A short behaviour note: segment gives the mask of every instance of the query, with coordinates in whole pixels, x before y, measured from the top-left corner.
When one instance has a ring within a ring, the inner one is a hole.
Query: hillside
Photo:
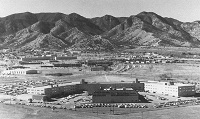
[[[92,17],[91,21],[102,29],[104,32],[107,31],[111,30],[112,28],[120,24],[121,23],[119,19],[114,17],[110,15],[104,15],[106,16],[93,18]]]
[[[69,14],[69,15],[61,13],[34,13],[27,12],[23,13],[19,13],[8,16],[0,19],[0,48],[6,48],[11,47],[18,50],[24,51],[28,49],[45,48],[50,49],[66,49],[70,48],[84,50],[107,51],[111,51],[118,48],[131,48],[134,46],[159,46],[182,47],[200,47],[200,25],[198,21],[185,23],[172,18],[166,18],[156,14],[152,12],[142,12],[136,15],[133,15],[129,17],[115,17],[110,15],[106,15],[101,17],[90,18],[86,18],[78,14],[74,13]]]
[[[106,33],[105,32],[104,37],[110,39],[112,43],[114,43],[118,45],[129,45],[129,46],[133,45],[137,45],[141,46],[145,45],[150,46],[172,46],[195,47],[199,47],[199,41],[196,36],[195,38],[192,31],[189,32],[185,30],[188,28],[188,25],[185,26],[186,28],[182,27],[184,23],[180,22],[177,20],[172,19],[168,18],[164,18],[154,13],[143,12],[139,14],[134,16],[131,16],[128,18],[122,23],[118,25]]]

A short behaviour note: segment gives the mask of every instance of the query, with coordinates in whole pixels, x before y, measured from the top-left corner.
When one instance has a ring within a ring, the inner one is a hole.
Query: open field
[[[182,53],[189,53],[196,54],[200,54],[200,48],[196,48],[180,47],[165,47],[159,46],[161,47],[139,47],[135,49],[129,49],[125,51],[137,52],[135,53],[140,52],[156,52],[160,54],[166,55],[170,55],[172,54],[176,56],[181,56]]]
[[[11,82],[29,80],[46,80],[51,79],[60,80],[75,81],[79,81],[82,79],[93,82],[94,81],[98,82],[115,81],[131,81],[132,78],[137,78],[140,80],[159,80],[162,74],[163,75],[164,74],[178,81],[199,81],[200,73],[200,64],[190,63],[191,64],[181,63],[170,63],[166,64],[121,64],[117,65],[113,68],[114,70],[109,72],[101,71],[91,71],[87,68],[80,71],[79,72],[79,68],[75,68],[49,69],[42,68],[38,69],[42,72],[41,74],[27,75],[15,75],[11,77],[1,77],[0,82],[1,83]],[[71,73],[74,75],[66,76],[47,76],[44,74],[48,74],[49,73]],[[124,70],[127,66],[128,65],[130,65],[128,69]]]

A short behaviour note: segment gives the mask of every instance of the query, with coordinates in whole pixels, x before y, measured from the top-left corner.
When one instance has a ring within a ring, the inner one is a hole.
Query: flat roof
[[[168,83],[170,87],[171,86],[194,86],[194,84],[188,84],[178,83],[170,84],[170,82],[165,82],[153,81],[149,81],[147,82],[143,82],[145,83],[158,84],[158,85],[161,84]]]
[[[88,82],[88,84],[122,84],[131,83],[135,83],[135,81],[131,81],[127,82],[128,81],[124,82],[119,81],[117,82]]]
[[[115,88],[111,90],[126,90],[131,91],[136,91],[131,88]],[[106,90],[110,90],[109,88],[107,89],[103,89]]]
[[[28,89],[40,89],[41,90],[42,89],[51,88],[51,85],[47,85],[49,86],[43,86],[33,87],[35,86],[31,87],[26,88]]]
[[[24,68],[26,69],[15,69],[7,70],[3,70],[3,72],[10,71],[28,71],[32,70],[37,71],[36,69]]]
[[[80,82],[70,82],[70,83],[58,84],[58,86],[61,86],[72,85],[80,84]]]
[[[70,85],[73,85],[80,84],[80,82],[71,82],[69,83],[59,84],[58,83],[58,87]],[[30,87],[28,88],[35,89],[40,89],[41,90],[42,89],[51,88],[51,85],[47,85],[49,86],[42,86],[34,87]],[[54,83],[53,87],[56,87],[57,85],[55,84]]]
[[[187,84],[175,83],[176,86],[194,86],[194,84]]]

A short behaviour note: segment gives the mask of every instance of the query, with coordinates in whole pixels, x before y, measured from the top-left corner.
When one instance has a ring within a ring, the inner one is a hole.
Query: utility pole
[[[110,115],[112,111],[111,107],[112,108],[110,105]]]
[[[93,105],[92,107],[92,111],[94,114]]]
[[[10,96],[10,106],[11,104],[11,94]]]
[[[114,114],[114,104],[113,106],[113,116]]]
[[[98,111],[99,108],[97,106],[97,116],[99,112],[98,113],[99,109]]]
[[[143,110],[142,112],[142,119],[143,119]]]
[[[74,102],[74,107],[76,112],[76,102]]]

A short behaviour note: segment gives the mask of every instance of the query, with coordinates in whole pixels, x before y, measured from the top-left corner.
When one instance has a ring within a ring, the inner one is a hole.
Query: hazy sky
[[[0,17],[4,17],[15,13],[28,12],[36,13],[43,12],[61,12],[65,14],[73,13],[74,12],[79,14],[85,17],[92,18],[90,17],[102,16],[106,14],[112,15],[117,17],[119,16],[123,16],[127,17],[131,15],[135,15],[143,11],[152,12],[154,12],[164,17],[171,17],[177,19],[181,21],[191,21],[200,20],[200,0],[0,0]]]

